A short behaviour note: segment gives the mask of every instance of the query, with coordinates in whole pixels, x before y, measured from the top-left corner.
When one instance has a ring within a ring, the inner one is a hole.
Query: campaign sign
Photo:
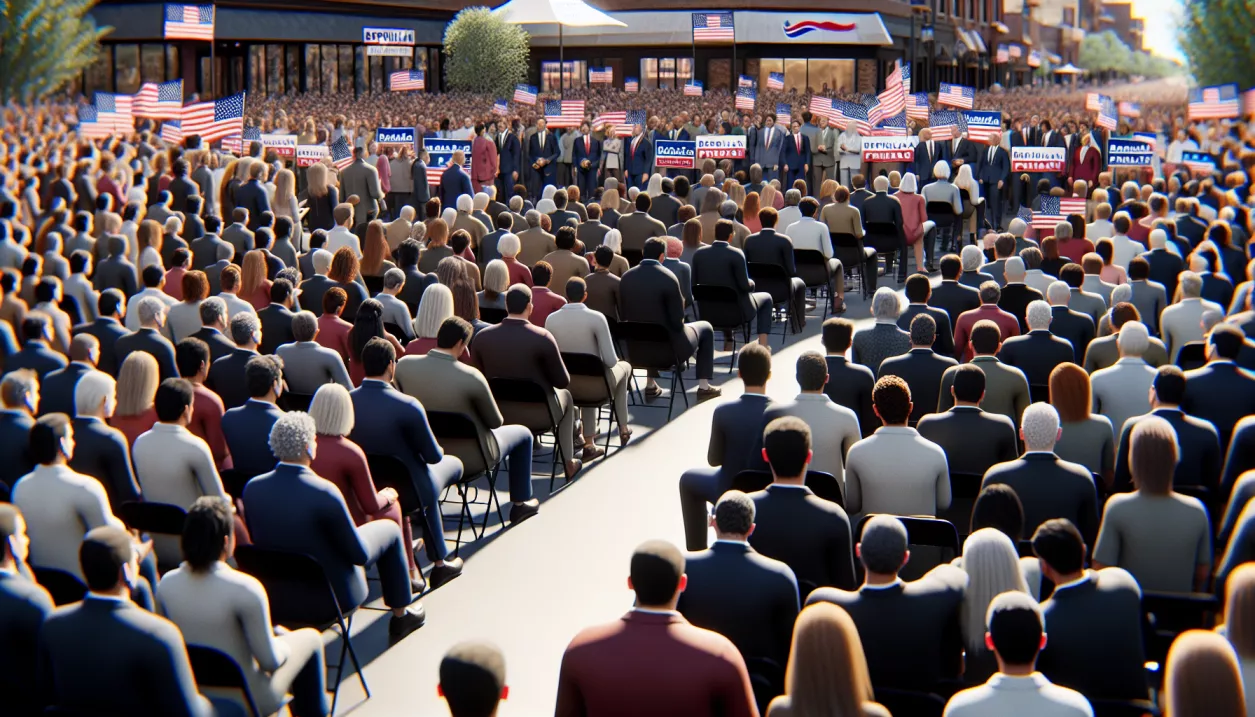
[[[1122,138],[1111,137],[1108,142],[1108,164],[1112,167],[1138,167],[1151,166],[1154,154],[1154,146],[1140,139]]]
[[[376,135],[376,143],[379,145],[402,146],[408,146],[412,149],[416,148],[415,142],[416,134],[414,128],[400,127],[394,128],[378,128]]]
[[[1066,160],[1066,148],[1060,147],[1011,147],[1012,172],[1060,172],[1064,171]]]
[[[316,144],[311,145],[298,145],[296,148],[296,167],[308,167],[321,162],[322,159],[329,156],[329,150],[326,145]]]
[[[701,159],[709,158],[716,159],[743,159],[746,155],[746,137],[742,135],[701,135],[696,138],[697,157]]]
[[[429,155],[428,166],[428,176],[429,184],[438,184],[444,168],[449,165],[454,152],[461,150],[464,154],[464,167],[469,173],[471,166],[471,156],[472,152],[470,140],[457,140],[441,138],[425,138],[424,146]]]
[[[914,160],[914,149],[919,140],[917,136],[897,137],[883,137],[870,136],[862,138],[862,159],[867,162],[908,162]]]
[[[1214,157],[1206,152],[1182,151],[1182,164],[1186,166],[1195,173],[1206,174],[1211,174],[1215,172],[1216,166]]]
[[[278,157],[289,160],[294,159],[296,155],[297,139],[296,135],[290,134],[261,134],[260,140],[264,148],[269,149],[273,149]]]
[[[1002,133],[1002,115],[1000,111],[974,111],[970,110],[962,112],[967,125],[970,140],[987,144],[994,134]]]
[[[370,45],[415,45],[415,31],[411,29],[363,27],[363,44]]]
[[[689,141],[664,140],[660,139],[655,141],[655,163],[658,168],[668,168],[691,169],[695,168],[696,150],[696,142]]]

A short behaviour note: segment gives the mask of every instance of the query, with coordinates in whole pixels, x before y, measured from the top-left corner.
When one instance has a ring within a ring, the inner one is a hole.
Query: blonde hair
[[[146,219],[141,222],[137,228],[137,246],[140,252],[145,248],[151,247],[156,251],[160,252],[163,244],[163,225],[155,220]]]
[[[275,188],[275,197],[273,205],[277,211],[281,209],[285,213],[290,207],[295,196],[295,177],[293,171],[286,169],[282,169],[277,172],[274,180]],[[295,222],[299,222],[299,217],[291,217]]]
[[[611,210],[618,211],[620,204],[620,199],[618,189],[606,189],[603,193],[599,204],[604,215],[606,211]]]
[[[413,324],[415,335],[419,338],[435,338],[443,321],[454,316],[454,299],[451,289],[443,284],[433,284],[423,292]]]
[[[780,192],[773,186],[769,184],[763,187],[760,197],[760,204],[762,208],[770,207],[774,207],[775,196]]]
[[[355,424],[355,415],[353,403],[348,390],[336,383],[327,383],[318,388],[310,405],[309,414],[315,421],[317,434],[342,437],[349,435]]]
[[[116,387],[117,406],[115,412],[116,416],[138,416],[153,406],[155,396],[159,383],[159,370],[157,360],[150,354],[143,351],[132,351],[120,366]]]
[[[797,717],[862,717],[865,705],[874,699],[867,663],[854,621],[844,609],[831,603],[822,602],[804,608],[796,620],[787,668],[785,693],[789,701],[791,714]]]
[[[494,259],[487,264],[484,270],[482,281],[485,292],[490,292],[494,294],[503,294],[509,289],[509,273],[508,268],[502,260],[498,259]]]
[[[244,256],[243,260],[241,284],[237,293],[244,297],[250,297],[257,292],[267,279],[267,268],[264,254],[261,250],[255,249],[247,252]]]
[[[1241,659],[1255,659],[1255,563],[1246,563],[1239,566],[1229,575],[1226,583],[1225,624],[1226,635]]]
[[[1017,549],[1008,536],[993,528],[983,528],[971,534],[964,543],[962,557],[962,567],[968,578],[961,616],[963,638],[969,654],[986,650],[984,638],[986,631],[986,613],[993,598],[1004,592],[1015,591],[1028,593],[1027,585],[1020,571]]]
[[[1161,702],[1164,717],[1245,717],[1246,711],[1241,673],[1237,656],[1227,640],[1213,632],[1191,629],[1177,637],[1167,655],[1164,682],[1164,695]]]
[[[328,195],[328,170],[326,165],[319,163],[310,166],[306,171],[308,196],[320,198]]]

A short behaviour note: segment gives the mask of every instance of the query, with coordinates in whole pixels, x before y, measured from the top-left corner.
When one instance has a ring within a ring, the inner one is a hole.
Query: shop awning
[[[1000,22],[995,22],[991,24],[995,31],[1001,34],[1009,34],[1010,30],[1008,26]]]
[[[980,34],[974,30],[969,30],[969,33],[972,37],[978,49],[978,53],[983,54],[988,54],[988,49],[986,44]]]
[[[961,28],[956,28],[956,33],[963,47],[965,47],[968,52],[979,53],[980,51],[976,41],[968,30]]]

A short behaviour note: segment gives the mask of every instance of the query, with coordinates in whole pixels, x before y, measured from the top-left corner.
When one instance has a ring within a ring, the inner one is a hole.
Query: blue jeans
[[[501,452],[508,464],[510,498],[511,502],[523,502],[533,498],[532,481],[533,439],[530,430],[524,426],[515,424],[508,424],[491,430]]]
[[[454,456],[445,455],[438,463],[425,465],[427,476],[416,476],[414,483],[422,505],[421,511],[424,523],[425,545],[428,557],[433,560],[444,560],[449,552],[444,536],[443,520],[438,498],[444,489],[461,478],[463,467],[462,462]]]
[[[359,536],[366,548],[367,559],[364,567],[377,566],[380,578],[383,600],[388,607],[394,609],[407,607],[413,600],[408,563],[405,556],[410,546],[406,546],[399,526],[391,520],[382,519],[365,523],[357,528]],[[443,534],[439,545],[443,546]],[[434,512],[439,515],[438,506]]]

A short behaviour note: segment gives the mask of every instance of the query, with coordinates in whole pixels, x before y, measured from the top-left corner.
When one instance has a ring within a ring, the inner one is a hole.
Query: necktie
[[[991,164],[994,160],[995,156],[995,148],[991,147],[989,151],[989,161]]]
[[[800,155],[801,151],[801,135],[795,135],[797,150]]]
[[[586,153],[590,153],[590,137],[585,135]]]
[[[770,147],[772,136],[772,129],[768,127],[766,135],[766,146]]]
[[[930,161],[934,154],[933,140],[928,141],[928,152]]]

